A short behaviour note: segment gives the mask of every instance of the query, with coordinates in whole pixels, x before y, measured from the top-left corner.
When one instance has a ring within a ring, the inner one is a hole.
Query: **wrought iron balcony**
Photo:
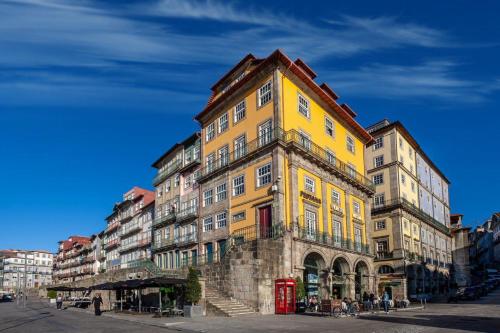
[[[200,176],[198,181],[202,182],[218,172],[224,170],[231,164],[245,159],[250,157],[255,153],[274,143],[279,142],[289,149],[295,148],[297,152],[305,155],[321,165],[336,175],[361,187],[371,193],[375,193],[375,187],[371,180],[367,178],[350,167],[345,163],[330,155],[326,150],[310,140],[306,138],[296,130],[285,131],[280,128],[275,128],[269,132],[250,142],[228,154],[205,165],[200,171]]]
[[[138,222],[133,222],[135,223],[124,224],[121,229],[121,236],[122,238],[134,232],[136,232],[142,230],[142,224]]]
[[[167,222],[173,221],[176,217],[176,212],[172,210],[173,211],[168,212],[168,213],[155,218],[153,222],[153,226],[157,226]]]
[[[387,201],[372,208],[372,214],[376,214],[380,212],[396,208],[400,208],[404,209],[418,218],[426,222],[430,225],[439,230],[447,235],[450,235],[450,229],[446,226],[432,217],[416,206],[407,200],[402,198]]]
[[[179,222],[196,218],[197,216],[198,218],[198,206],[190,206],[192,207],[188,207],[180,211],[176,214],[176,220]]]
[[[393,259],[394,257],[394,256],[393,252],[384,251],[380,251],[376,253],[376,256],[374,260],[380,260]]]
[[[182,160],[178,159],[171,165],[158,173],[153,180],[153,185],[156,186],[162,182],[171,175],[178,170],[182,165]]]
[[[172,238],[159,240],[159,242],[155,241],[152,246],[153,250],[158,250],[171,247],[178,246],[178,247],[187,245],[198,242],[197,241],[197,232],[194,232]]]

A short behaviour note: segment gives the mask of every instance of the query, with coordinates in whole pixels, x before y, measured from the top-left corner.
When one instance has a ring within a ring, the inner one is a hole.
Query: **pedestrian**
[[[96,296],[94,296],[92,300],[92,304],[94,305],[95,314],[96,316],[100,316],[101,315],[101,311],[100,307],[103,302],[100,293],[97,293]]]
[[[372,311],[373,312],[375,305],[375,297],[374,293],[370,293],[369,297],[370,307],[370,308]]]
[[[58,310],[61,310],[62,308],[63,299],[61,294],[58,294],[56,298],[56,306]]]
[[[362,298],[364,311],[369,311],[370,307],[369,294],[365,291],[363,294]]]
[[[385,313],[388,314],[389,302],[389,295],[387,291],[385,291],[383,295],[383,304]]]

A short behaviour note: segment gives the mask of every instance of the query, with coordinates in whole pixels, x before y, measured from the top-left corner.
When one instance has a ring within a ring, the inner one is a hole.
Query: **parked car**
[[[6,294],[4,294],[0,299],[1,302],[11,302],[13,300],[12,295]]]
[[[459,299],[464,300],[475,300],[480,298],[479,292],[478,288],[474,287],[466,287],[461,291],[459,295]]]

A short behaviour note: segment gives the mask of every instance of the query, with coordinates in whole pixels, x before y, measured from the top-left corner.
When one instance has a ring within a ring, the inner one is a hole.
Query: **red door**
[[[272,214],[271,210],[271,206],[270,205],[265,207],[259,208],[260,233],[260,237],[263,238],[267,238],[272,237],[271,228],[272,224],[271,219],[271,214]]]

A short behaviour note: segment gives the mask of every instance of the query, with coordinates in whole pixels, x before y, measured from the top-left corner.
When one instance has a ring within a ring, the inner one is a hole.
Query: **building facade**
[[[76,281],[88,278],[94,275],[94,266],[95,258],[93,250],[91,237],[77,236],[71,236],[66,240],[60,241],[57,255],[56,255],[53,267],[53,283],[63,283]]]
[[[26,288],[37,288],[41,286],[52,284],[52,276],[53,256],[50,252],[46,251],[8,250],[0,250],[0,255],[3,259],[3,263],[0,267],[2,277],[2,285],[0,285],[0,289],[11,292],[24,288],[26,282]]]
[[[155,219],[153,225],[153,244],[154,260],[158,267],[165,269],[176,269],[198,260],[198,237],[199,189],[197,181],[199,173],[201,148],[200,133],[194,133],[180,143],[176,144],[161,156],[153,165],[158,171],[153,182],[156,189]]]
[[[122,201],[114,205],[112,214],[106,218],[107,226],[103,233],[102,246],[104,250],[105,262],[103,269],[107,271],[120,269],[126,267],[129,262],[143,258],[150,258],[150,251],[151,237],[150,233],[152,220],[153,218],[152,214],[154,198],[154,192],[137,187],[134,187],[124,194]]]
[[[316,74],[300,59],[293,61],[278,50],[265,59],[257,59],[252,54],[245,57],[212,87],[212,94],[204,110],[196,116],[202,128],[202,167],[198,181],[200,185],[200,253],[205,260],[215,260],[223,255],[229,245],[251,238],[276,238],[276,230],[286,230],[293,234],[292,240],[280,254],[283,258],[280,276],[299,276],[304,279],[309,296],[330,297],[355,297],[374,288],[373,260],[369,246],[372,229],[370,221],[370,197],[374,191],[371,181],[365,178],[364,147],[372,138],[354,119],[356,115],[349,107],[336,101],[338,97],[326,83],[315,83]]]
[[[471,271],[470,252],[469,233],[471,228],[463,225],[463,215],[459,214],[451,214],[452,249],[452,262],[453,264],[451,274],[451,281],[458,287],[463,287],[471,285]]]
[[[373,226],[373,245],[376,251],[376,268],[379,275],[378,291],[387,290],[396,296],[414,299],[422,295],[445,293],[448,288],[449,270],[452,260],[452,244],[450,230],[449,181],[427,156],[415,140],[401,123],[384,120],[367,128],[374,139],[374,143],[366,148],[366,167],[369,177],[376,186],[376,193],[373,198],[372,214]]]

